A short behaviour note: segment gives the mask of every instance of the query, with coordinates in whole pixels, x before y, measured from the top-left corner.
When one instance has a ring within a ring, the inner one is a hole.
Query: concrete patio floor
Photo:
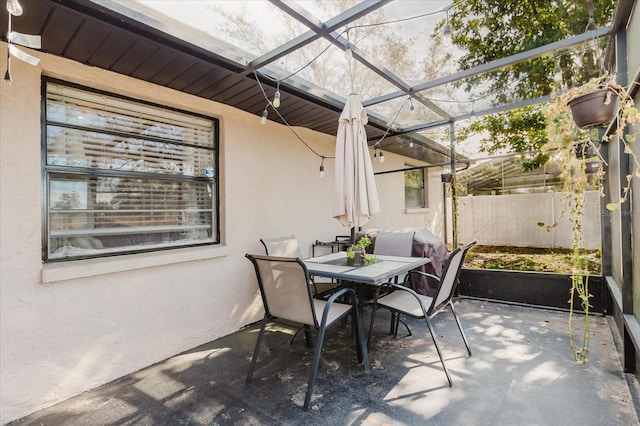
[[[458,300],[456,306],[474,355],[468,357],[452,316],[448,313],[433,321],[437,337],[454,382],[450,389],[424,322],[409,320],[414,336],[393,338],[388,333],[389,313],[381,309],[370,351],[372,370],[366,374],[357,363],[350,328],[332,327],[328,333],[317,379],[310,413],[302,410],[312,353],[305,345],[303,335],[289,345],[294,329],[274,324],[267,333],[252,384],[245,385],[245,377],[257,335],[258,325],[253,325],[228,336],[198,347],[11,423],[17,425],[350,425],[638,425],[637,402],[637,382],[632,376],[623,374],[616,345],[617,336],[612,335],[609,318],[594,315],[591,322],[591,348],[588,365],[574,363],[569,346],[566,313],[472,300]]]

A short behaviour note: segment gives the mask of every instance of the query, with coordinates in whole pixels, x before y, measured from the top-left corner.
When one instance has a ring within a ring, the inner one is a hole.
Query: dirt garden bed
[[[469,251],[463,267],[473,269],[491,269],[521,271],[548,272],[567,274],[572,274],[572,249],[557,249],[502,246],[475,246]],[[599,275],[601,270],[601,254],[599,250],[584,250],[583,255],[587,262],[589,274]]]

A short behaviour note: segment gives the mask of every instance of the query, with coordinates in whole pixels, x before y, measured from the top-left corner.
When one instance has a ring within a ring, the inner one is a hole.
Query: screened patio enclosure
[[[305,244],[344,233],[330,218],[320,198],[329,194],[337,122],[349,93],[359,93],[369,119],[366,128],[370,150],[384,197],[396,196],[395,180],[408,168],[423,170],[430,180],[463,168],[468,192],[481,194],[499,166],[501,174],[519,167],[512,157],[484,158],[477,139],[458,140],[462,129],[476,118],[525,107],[541,107],[550,100],[551,89],[516,95],[507,91],[526,77],[513,71],[503,84],[506,92],[488,88],[495,72],[528,68],[552,83],[557,63],[577,57],[588,46],[597,46],[606,65],[637,101],[640,97],[640,19],[637,0],[558,2],[557,22],[580,21],[580,31],[542,33],[531,46],[517,46],[509,56],[470,61],[455,41],[462,39],[461,2],[388,0],[334,2],[302,1],[19,0],[23,14],[11,17],[6,7],[0,7],[0,49],[16,48],[42,61],[34,66],[9,55],[0,62],[13,81],[2,80],[3,217],[2,256],[3,290],[3,381],[14,395],[1,419],[18,417],[186,349],[237,330],[255,319],[258,304],[242,254],[256,249],[259,237],[296,232]],[[630,155],[617,140],[599,146],[607,167],[601,209],[603,310],[614,316],[624,343],[624,369],[635,374],[640,357],[640,266],[637,239],[639,199],[632,197],[617,211],[607,211],[603,206],[619,199],[629,173]],[[406,206],[391,206],[374,224],[382,226],[401,215],[400,226],[438,227],[441,236],[447,183],[438,182],[426,194],[419,185],[409,189],[423,216],[408,216]],[[117,357],[113,368],[93,368],[110,355],[92,352],[92,334],[133,344],[120,353],[143,352],[157,330],[168,330],[158,358],[142,357],[131,365]],[[45,383],[36,398],[23,392],[14,372],[26,370],[33,383],[52,367],[54,377],[69,378],[63,391]],[[212,321],[208,307],[193,308],[184,294],[204,292],[222,313]],[[561,178],[553,167],[528,177],[532,186],[557,187]],[[24,47],[8,37],[8,31],[41,36],[41,46]],[[287,217],[288,206],[310,194],[319,196],[300,208],[307,220]],[[51,351],[40,364],[32,349],[50,338],[59,350]],[[95,102],[79,113],[68,99],[90,98]],[[138,111],[128,122],[115,120],[122,108]],[[490,1],[491,9],[477,11],[477,15],[509,14]],[[91,131],[91,143],[80,142],[79,132]],[[79,365],[87,365],[80,377],[67,374]],[[487,192],[509,190],[505,181]],[[596,21],[589,21],[589,5],[596,11]],[[598,13],[609,10],[611,17],[601,21]],[[322,181],[317,174],[326,167],[328,173]],[[190,316],[184,324],[178,321],[186,311]],[[231,290],[223,283],[241,282]],[[185,329],[197,330],[184,340]],[[601,132],[614,132],[616,123]],[[638,191],[635,178],[630,191]]]

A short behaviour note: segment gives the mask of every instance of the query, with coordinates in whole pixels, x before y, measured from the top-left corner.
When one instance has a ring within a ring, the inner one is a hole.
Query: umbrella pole
[[[354,245],[355,243],[355,227],[351,227],[350,240],[351,245]]]

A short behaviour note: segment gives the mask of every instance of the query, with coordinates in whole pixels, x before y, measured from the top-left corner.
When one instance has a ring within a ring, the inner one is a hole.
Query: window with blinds
[[[57,81],[44,81],[44,142],[45,212],[44,260],[67,260],[215,243],[219,242],[217,190],[218,122],[214,119],[75,86],[70,86]]]

